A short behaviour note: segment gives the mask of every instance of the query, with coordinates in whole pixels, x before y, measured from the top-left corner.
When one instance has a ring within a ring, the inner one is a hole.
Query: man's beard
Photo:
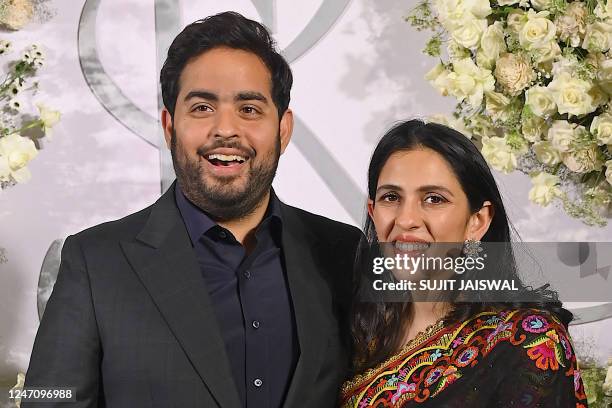
[[[214,219],[220,221],[225,221],[241,219],[253,213],[269,191],[276,173],[280,155],[280,128],[276,139],[274,151],[266,157],[262,157],[260,164],[253,164],[256,157],[254,150],[245,148],[237,142],[218,139],[209,146],[201,146],[198,150],[198,161],[191,160],[178,143],[176,133],[173,128],[171,143],[171,151],[174,169],[177,177],[177,181],[184,195],[194,204],[207,213]],[[242,151],[250,157],[244,165],[251,165],[247,175],[247,180],[243,188],[230,186],[235,177],[227,177],[224,184],[224,178],[217,178],[215,185],[209,185],[204,181],[202,170],[205,152],[218,148],[234,148]]]

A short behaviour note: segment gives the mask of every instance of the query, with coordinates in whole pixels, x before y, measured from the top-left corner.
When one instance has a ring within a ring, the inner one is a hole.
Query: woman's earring
[[[463,252],[466,257],[475,258],[479,257],[481,251],[482,253],[483,249],[481,246],[481,241],[479,240],[466,239],[464,242],[463,248]]]

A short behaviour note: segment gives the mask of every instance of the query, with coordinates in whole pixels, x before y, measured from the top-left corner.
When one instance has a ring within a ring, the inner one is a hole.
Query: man
[[[68,238],[63,248],[60,272],[37,335],[26,379],[26,387],[59,386],[76,388],[77,407],[333,407],[348,364],[348,313],[351,291],[351,269],[360,232],[355,228],[282,204],[271,189],[279,158],[291,139],[293,119],[289,104],[292,75],[287,63],[274,49],[274,43],[263,26],[236,13],[224,13],[190,24],[174,39],[160,77],[165,108],[161,117],[167,144],[171,150],[177,181],[153,206],[120,220],[96,226]]]

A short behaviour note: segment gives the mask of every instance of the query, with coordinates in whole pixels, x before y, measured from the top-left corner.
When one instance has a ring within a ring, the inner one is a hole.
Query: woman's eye
[[[442,197],[443,196],[435,195],[430,195],[425,198],[425,200],[426,202],[432,204],[440,204],[446,202],[447,200]]]
[[[400,197],[397,194],[393,193],[387,193],[380,197],[381,201],[392,202],[398,201]]]

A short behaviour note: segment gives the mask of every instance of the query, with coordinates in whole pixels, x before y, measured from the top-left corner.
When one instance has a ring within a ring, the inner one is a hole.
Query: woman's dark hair
[[[180,76],[185,66],[189,61],[205,52],[218,47],[225,47],[247,51],[257,55],[268,69],[271,75],[271,92],[273,101],[278,111],[280,118],[287,109],[290,101],[290,92],[293,80],[291,70],[287,62],[275,49],[275,43],[265,26],[255,21],[248,19],[236,12],[225,12],[196,21],[184,28],[173,41],[169,48],[166,60],[161,70],[160,79],[163,101],[166,108],[173,118],[177,98],[180,88]]]
[[[502,245],[492,244],[495,258],[494,272],[495,278],[514,280],[520,287],[515,301],[481,297],[467,302],[451,300],[452,311],[444,318],[445,322],[461,322],[480,311],[527,307],[551,311],[567,326],[574,316],[562,306],[557,294],[545,285],[536,289],[523,285],[519,277],[511,241],[511,231],[518,237],[508,219],[497,184],[484,158],[473,142],[457,131],[444,125],[424,122],[420,120],[409,120],[396,125],[383,136],[376,147],[371,159],[368,172],[368,197],[374,201],[380,173],[390,156],[399,151],[408,151],[418,149],[430,149],[441,155],[452,169],[468,199],[471,214],[479,211],[485,201],[490,201],[494,212],[489,228],[481,240],[485,243],[508,243]],[[362,260],[369,257],[363,256],[357,263],[355,301],[353,307],[352,329],[355,356],[354,373],[376,366],[391,356],[400,348],[406,326],[410,319],[412,310],[410,302],[390,302],[364,295],[372,285],[364,272],[369,267]],[[365,240],[361,245],[369,254],[381,252],[372,218],[368,215],[364,226]],[[467,272],[463,275],[463,279],[472,279],[477,271]],[[372,269],[370,261],[369,268],[370,274]]]

